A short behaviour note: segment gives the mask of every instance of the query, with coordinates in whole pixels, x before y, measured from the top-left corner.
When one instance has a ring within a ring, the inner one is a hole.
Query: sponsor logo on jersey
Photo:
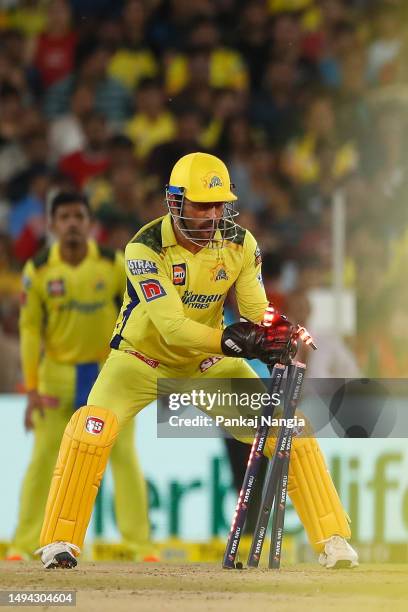
[[[56,279],[48,281],[47,286],[47,292],[49,296],[54,297],[59,297],[65,295],[65,283],[63,279]]]
[[[86,418],[85,430],[89,433],[95,435],[99,435],[102,431],[104,427],[104,421],[97,417],[91,416]]]
[[[259,246],[257,246],[254,253],[254,263],[256,268],[259,264],[261,264],[262,260],[261,252]]]
[[[84,302],[80,302],[74,299],[72,299],[65,303],[59,305],[58,310],[59,312],[68,311],[76,311],[80,312],[84,314],[91,314],[101,309],[106,306],[107,302],[105,301],[92,302],[88,303]]]
[[[147,302],[149,302],[166,295],[166,293],[164,289],[158,280],[148,279],[140,282],[140,286]]]
[[[124,353],[125,352],[128,353],[134,356],[148,364],[149,366],[153,368],[157,368],[160,362],[156,360],[149,358],[134,350],[125,349]]]
[[[101,279],[97,281],[95,285],[95,291],[101,291],[106,288],[106,284],[104,280]]]
[[[202,178],[202,180],[204,188],[213,189],[211,188],[218,187],[222,187],[223,185],[222,179],[216,174],[217,173],[213,171],[208,173]]]
[[[211,280],[214,281],[224,280],[228,280],[228,274],[224,262],[219,262],[211,269],[210,270],[211,276]]]
[[[150,273],[158,274],[158,271],[156,263],[152,261],[140,259],[127,259],[127,265],[130,272],[133,275],[152,274]]]
[[[187,306],[193,308],[200,309],[204,309],[208,308],[210,304],[220,301],[224,297],[225,293],[219,294],[196,294],[190,291],[186,290],[183,295],[181,299],[182,303]]]
[[[218,357],[212,356],[210,357],[205,359],[200,363],[199,367],[201,372],[205,372],[206,371],[215,364],[222,359],[222,357]]]
[[[227,273],[224,268],[220,268],[217,272],[214,280],[216,281],[223,280],[228,280],[228,276]]]
[[[186,263],[179,263],[181,264],[176,264],[172,266],[173,272],[173,284],[178,286],[185,285],[186,279]]]

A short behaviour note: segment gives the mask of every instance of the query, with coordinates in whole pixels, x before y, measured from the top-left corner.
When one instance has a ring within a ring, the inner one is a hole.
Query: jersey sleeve
[[[143,305],[151,321],[168,345],[188,347],[203,352],[221,354],[221,341],[222,331],[192,320],[185,315],[180,297],[165,269],[164,263],[159,254],[143,244],[137,243],[129,243],[125,252],[125,265],[127,277],[137,294],[138,298]]]
[[[253,322],[261,323],[268,302],[263,284],[261,269],[261,254],[259,248],[253,235],[247,230],[245,236],[243,266],[235,284],[236,296],[240,315]]]
[[[23,270],[22,282],[23,286],[19,324],[20,336],[20,347],[24,382],[26,391],[36,390],[38,382],[38,369],[40,357],[43,317],[43,306],[40,294],[38,288],[38,280],[36,271],[31,261],[28,261]]]

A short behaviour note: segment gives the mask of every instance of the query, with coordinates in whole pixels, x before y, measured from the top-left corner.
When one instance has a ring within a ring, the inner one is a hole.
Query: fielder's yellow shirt
[[[201,354],[221,354],[221,340],[223,325],[223,306],[228,290],[234,285],[241,316],[255,322],[261,322],[267,302],[261,275],[261,256],[255,240],[249,231],[239,227],[235,240],[225,240],[222,247],[203,248],[195,255],[178,244],[173,229],[171,218],[169,214],[144,226],[127,246],[125,253],[125,265],[127,277],[127,288],[124,301],[111,343],[111,348],[129,351],[133,350],[159,363],[173,367],[185,363]]]
[[[55,362],[74,365],[79,364],[104,361],[109,351],[109,341],[118,313],[118,299],[122,300],[125,287],[125,276],[123,272],[123,255],[98,246],[94,241],[89,241],[87,255],[79,265],[72,266],[60,259],[58,242],[26,263],[23,273],[23,295],[20,319],[20,338],[24,379],[27,391],[38,387],[38,370],[42,345],[44,354]]]

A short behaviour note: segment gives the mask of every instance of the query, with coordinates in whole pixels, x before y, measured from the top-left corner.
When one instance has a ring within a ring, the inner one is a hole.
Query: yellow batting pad
[[[40,540],[41,546],[57,541],[66,541],[82,547],[95,499],[109,458],[110,452],[118,433],[118,421],[116,415],[110,410],[93,406],[85,406],[76,411],[71,418],[64,432],[57,461],[50,488]]]
[[[342,505],[327,467],[318,443],[314,437],[299,437],[295,436],[292,441],[292,446],[289,472],[288,493],[308,536],[310,543],[316,552],[322,552],[324,547],[322,541],[336,534],[349,539],[351,535],[348,517]],[[267,442],[267,454],[272,453],[276,440],[269,438]]]

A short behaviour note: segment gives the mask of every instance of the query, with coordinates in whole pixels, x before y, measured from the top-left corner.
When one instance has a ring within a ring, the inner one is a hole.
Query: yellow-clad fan
[[[28,400],[25,417],[26,430],[34,430],[34,445],[32,458],[23,482],[17,528],[8,555],[9,559],[27,559],[38,547],[47,496],[61,440],[64,430],[74,411],[85,403],[90,390],[109,351],[109,341],[125,289],[126,279],[123,269],[123,254],[100,247],[89,237],[91,218],[87,199],[81,193],[61,193],[54,198],[51,205],[51,229],[56,238],[54,244],[26,263],[23,275],[23,290],[20,323],[21,347],[23,371]],[[115,506],[117,522],[125,544],[138,560],[153,553],[150,549],[146,488],[134,449],[134,427],[132,421],[122,431],[111,457],[111,463],[115,486]]]
[[[219,158],[203,153],[194,153],[182,157],[174,166],[166,192],[169,213],[142,228],[128,245],[125,251],[127,284],[124,302],[111,342],[112,350],[88,398],[88,404],[75,413],[65,431],[49,495],[41,537],[41,557],[45,568],[75,566],[84,538],[99,483],[118,433],[141,409],[156,398],[157,378],[256,378],[256,374],[244,359],[259,358],[270,365],[278,362],[282,353],[282,341],[290,338],[292,326],[269,333],[260,325],[267,303],[261,275],[261,257],[255,239],[248,230],[236,225],[234,202],[237,198],[231,189],[228,170]],[[327,567],[357,565],[357,554],[346,541],[350,536],[349,521],[339,499],[318,444],[314,438],[298,436],[293,439],[293,453],[291,459],[289,492],[314,549],[320,553],[320,562]],[[230,287],[235,288],[240,314],[248,320],[223,327],[223,303]],[[275,438],[268,439],[267,454],[272,454]],[[82,470],[86,461],[87,471]]]

